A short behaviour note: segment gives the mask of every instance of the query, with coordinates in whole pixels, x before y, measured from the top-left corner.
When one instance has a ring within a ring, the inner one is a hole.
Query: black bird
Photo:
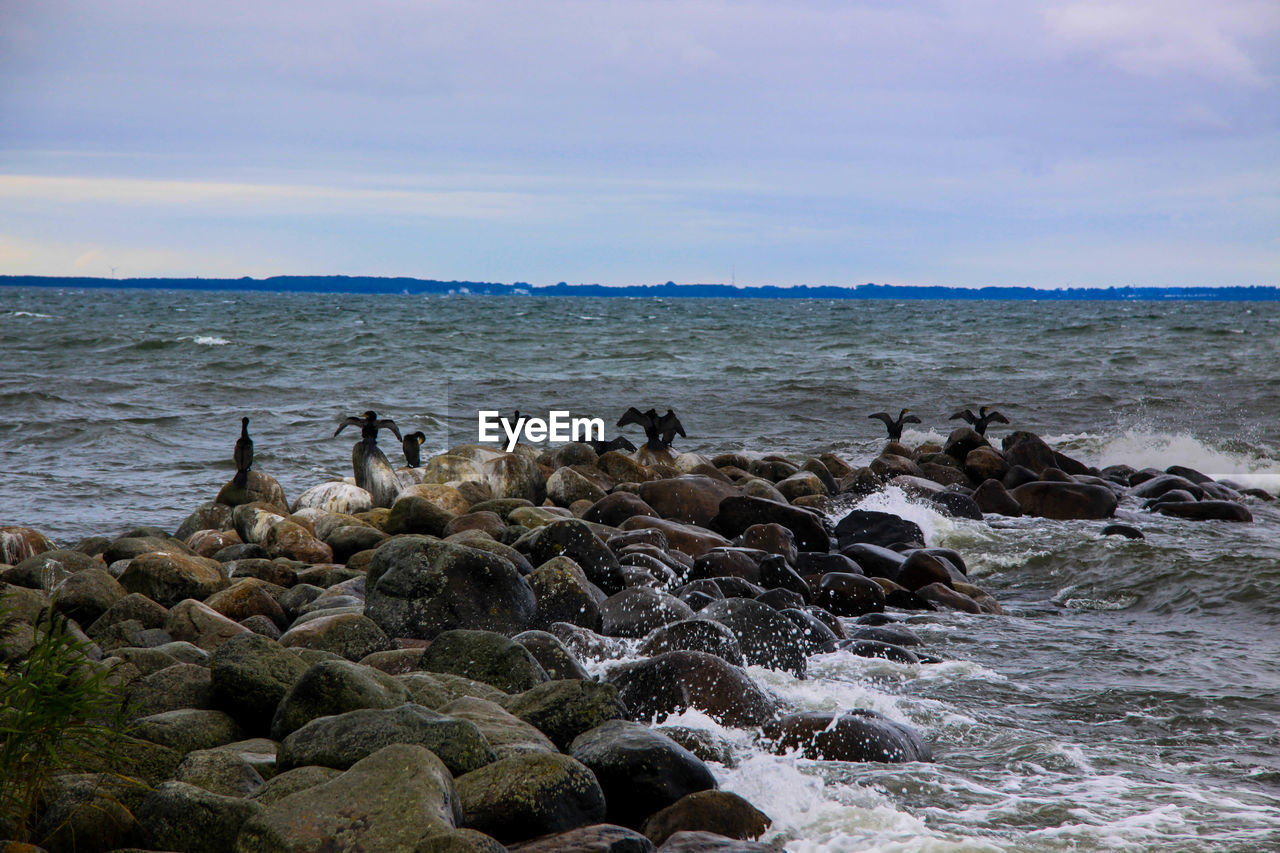
[[[908,415],[909,409],[903,408],[896,420],[892,419],[889,414],[882,412],[873,413],[867,417],[883,421],[888,431],[888,438],[892,441],[897,441],[901,439],[904,424],[909,423],[921,424],[921,420],[914,415]]]
[[[233,457],[236,467],[236,473],[233,478],[233,484],[240,488],[246,488],[248,473],[254,459],[254,446],[247,429],[249,421],[249,417],[242,417],[242,426],[241,433],[235,444]]]
[[[619,436],[609,441],[597,440],[592,440],[588,441],[598,455],[602,455],[607,452],[617,450],[636,451],[636,446],[625,437]]]
[[[425,440],[425,433],[418,431],[405,436],[402,441],[402,447],[408,466],[412,468],[416,468],[421,466],[420,454],[420,448]]]
[[[654,408],[641,412],[633,406],[616,423],[620,427],[633,423],[641,426],[646,435],[648,447],[652,450],[660,450],[668,448],[676,434],[687,437],[682,425],[670,408],[663,416],[658,416]]]
[[[376,445],[377,432],[381,429],[389,429],[399,441],[403,439],[393,419],[378,419],[376,411],[369,410],[363,413],[363,418],[357,418],[349,415],[338,427],[334,434],[335,438],[346,426],[360,426],[362,439],[367,445]]]
[[[974,430],[980,435],[984,435],[989,423],[996,422],[1006,424],[1010,423],[1004,415],[997,411],[988,411],[990,406],[982,406],[976,416],[967,408],[950,416],[949,420],[961,419],[971,424]]]

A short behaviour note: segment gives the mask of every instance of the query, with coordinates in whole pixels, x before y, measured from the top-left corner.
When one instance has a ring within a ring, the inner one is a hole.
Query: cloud
[[[1096,55],[1106,63],[1131,73],[1153,78],[1176,74],[1203,77],[1249,86],[1263,86],[1270,82],[1250,50],[1250,41],[1275,32],[1280,21],[1280,9],[1275,3],[1231,0],[1086,0],[1049,8],[1044,13],[1047,29],[1055,38],[1068,45]]]

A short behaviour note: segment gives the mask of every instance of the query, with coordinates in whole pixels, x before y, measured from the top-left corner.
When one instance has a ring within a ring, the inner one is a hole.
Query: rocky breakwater
[[[145,527],[60,549],[32,529],[4,528],[1,603],[18,622],[0,644],[0,660],[20,661],[38,638],[42,610],[68,616],[87,666],[110,671],[130,719],[108,766],[63,767],[46,788],[27,834],[47,850],[336,851],[770,850],[768,816],[717,784],[715,767],[737,760],[730,743],[664,721],[687,708],[752,733],[759,748],[831,761],[928,762],[931,750],[923,734],[864,708],[816,712],[789,707],[751,676],[754,666],[805,676],[808,656],[838,651],[911,663],[935,661],[893,611],[951,609],[979,614],[999,612],[999,604],[968,578],[963,555],[928,544],[920,527],[891,514],[837,508],[892,483],[956,516],[1032,513],[1051,518],[1105,518],[1129,494],[1185,517],[1229,517],[1216,503],[1243,509],[1243,492],[1189,472],[1090,471],[1022,432],[997,449],[960,429],[942,448],[892,445],[868,466],[856,468],[836,457],[646,456],[647,461],[574,443],[541,453],[523,445],[510,454],[464,445],[398,474],[403,488],[389,508],[352,483],[321,483],[288,504],[280,484],[261,472],[196,509],[174,534]]]

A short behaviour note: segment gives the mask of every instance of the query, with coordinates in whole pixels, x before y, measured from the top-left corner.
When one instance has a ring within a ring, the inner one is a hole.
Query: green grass
[[[89,661],[84,654],[90,644],[74,634],[65,617],[49,607],[35,620],[33,648],[0,666],[0,788],[0,838],[27,841],[34,832],[43,793],[55,774],[80,772],[113,752],[123,732],[124,710],[123,693],[112,681],[110,671]],[[21,629],[21,623],[0,600],[0,646]]]

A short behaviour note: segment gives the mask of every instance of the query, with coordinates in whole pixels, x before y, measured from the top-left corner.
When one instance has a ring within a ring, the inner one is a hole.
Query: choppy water
[[[869,460],[884,439],[869,412],[910,406],[925,422],[907,441],[944,436],[955,408],[994,403],[1013,421],[1091,464],[1185,465],[1280,492],[1280,304],[837,302],[385,297],[0,289],[0,524],[29,524],[64,542],[147,523],[171,528],[230,477],[239,417],[250,415],[259,468],[278,477],[291,497],[322,479],[347,473],[350,439],[330,437],[340,416],[372,408],[428,435],[424,455],[473,438],[478,407],[539,414],[553,407],[613,420],[630,405],[676,408],[690,436],[679,449],[840,453],[852,461]],[[1147,532],[1146,541],[1100,539],[1098,523],[1020,519],[991,524],[946,520],[890,491],[870,502],[920,521],[931,543],[960,549],[978,580],[1005,604],[1005,617],[948,614],[911,617],[911,625],[947,663],[915,667],[836,654],[814,659],[808,681],[755,669],[756,677],[804,708],[870,707],[922,729],[935,744],[936,764],[896,766],[828,764],[760,754],[742,740],[743,762],[720,771],[721,782],[769,812],[790,851],[1280,850],[1280,508],[1254,502],[1252,525],[1181,521],[1122,505],[1119,514]],[[686,724],[715,726],[688,714]]]

